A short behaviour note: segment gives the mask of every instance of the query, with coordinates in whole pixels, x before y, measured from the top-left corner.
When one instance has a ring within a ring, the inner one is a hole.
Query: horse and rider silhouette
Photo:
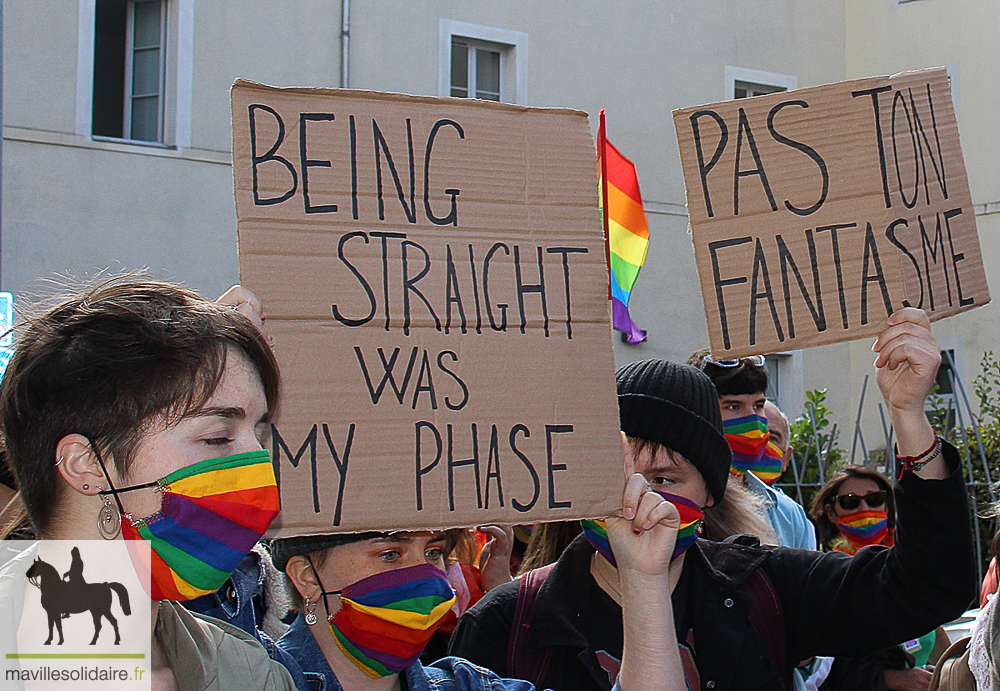
[[[61,579],[56,568],[37,557],[26,574],[30,582],[41,590],[41,603],[48,616],[48,638],[44,644],[52,644],[54,626],[59,635],[58,645],[63,645],[62,619],[72,614],[89,611],[93,618],[95,630],[90,645],[95,645],[102,627],[102,617],[107,618],[115,632],[115,645],[121,644],[117,619],[111,614],[112,592],[117,593],[122,610],[125,615],[131,615],[128,590],[118,582],[88,583],[83,579],[83,563],[78,547],[73,547],[70,570]]]

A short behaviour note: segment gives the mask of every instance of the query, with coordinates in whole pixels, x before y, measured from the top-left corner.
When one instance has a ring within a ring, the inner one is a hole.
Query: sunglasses
[[[835,501],[843,510],[848,511],[858,509],[863,499],[867,506],[874,508],[884,506],[886,499],[886,492],[882,490],[877,490],[861,495],[851,493],[835,496]]]
[[[709,364],[725,368],[734,368],[740,366],[744,361],[759,368],[765,365],[765,355],[755,355],[737,359],[721,360],[714,360],[710,354],[706,354],[699,369],[704,370],[705,366]]]

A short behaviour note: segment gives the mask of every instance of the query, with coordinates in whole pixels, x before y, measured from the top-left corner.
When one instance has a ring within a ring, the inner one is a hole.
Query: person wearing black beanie
[[[861,657],[917,636],[961,614],[976,591],[974,559],[963,477],[958,451],[935,436],[923,412],[924,401],[933,386],[941,355],[925,313],[908,307],[888,319],[875,345],[877,378],[896,431],[902,471],[897,492],[899,535],[893,548],[867,547],[853,556],[761,544],[747,535],[723,543],[696,537],[701,512],[714,504],[725,504],[731,460],[715,386],[699,369],[662,360],[647,360],[626,365],[616,373],[625,473],[639,472],[656,492],[678,508],[681,526],[670,567],[671,605],[688,689],[791,690],[794,665],[813,656]],[[496,588],[461,617],[448,651],[503,675],[518,676],[556,691],[609,691],[622,648],[621,594],[614,554],[601,539],[600,521],[583,521],[584,533],[569,545],[554,565],[522,575],[520,581]]]

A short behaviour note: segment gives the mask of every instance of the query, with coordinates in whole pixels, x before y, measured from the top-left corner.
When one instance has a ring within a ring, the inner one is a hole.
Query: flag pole
[[[608,193],[607,188],[608,183],[607,168],[607,153],[605,123],[605,111],[601,108],[599,118],[598,143],[598,155],[600,166],[602,205],[603,226],[605,243],[606,263],[608,274],[608,300],[612,300],[612,288],[611,283],[612,277],[610,257]]]

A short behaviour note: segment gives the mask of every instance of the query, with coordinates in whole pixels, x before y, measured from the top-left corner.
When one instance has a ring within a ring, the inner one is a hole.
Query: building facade
[[[940,64],[949,66],[987,269],[993,279],[1000,227],[1000,180],[995,173],[999,143],[992,131],[1000,99],[991,82],[998,56],[988,33],[1000,11],[992,0],[665,0],[658,2],[539,0],[302,0],[51,0],[43,4],[10,0],[3,4],[3,215],[0,289],[22,294],[37,288],[37,278],[59,273],[80,277],[100,271],[144,268],[212,295],[238,281],[236,223],[232,189],[229,86],[238,77],[275,85],[337,86],[444,96],[474,96],[531,105],[571,107],[588,112],[596,132],[598,110],[606,109],[609,138],[637,167],[652,237],[648,255],[632,299],[632,317],[650,338],[636,347],[613,340],[617,364],[653,356],[680,360],[708,342],[704,314],[687,223],[683,182],[671,114],[674,108]],[[805,390],[824,387],[848,448],[871,355],[865,342],[770,355],[778,401],[792,417],[801,412]],[[993,305],[941,323],[935,330],[967,383],[1000,324]],[[868,386],[863,429],[868,447],[883,445],[873,381]]]

